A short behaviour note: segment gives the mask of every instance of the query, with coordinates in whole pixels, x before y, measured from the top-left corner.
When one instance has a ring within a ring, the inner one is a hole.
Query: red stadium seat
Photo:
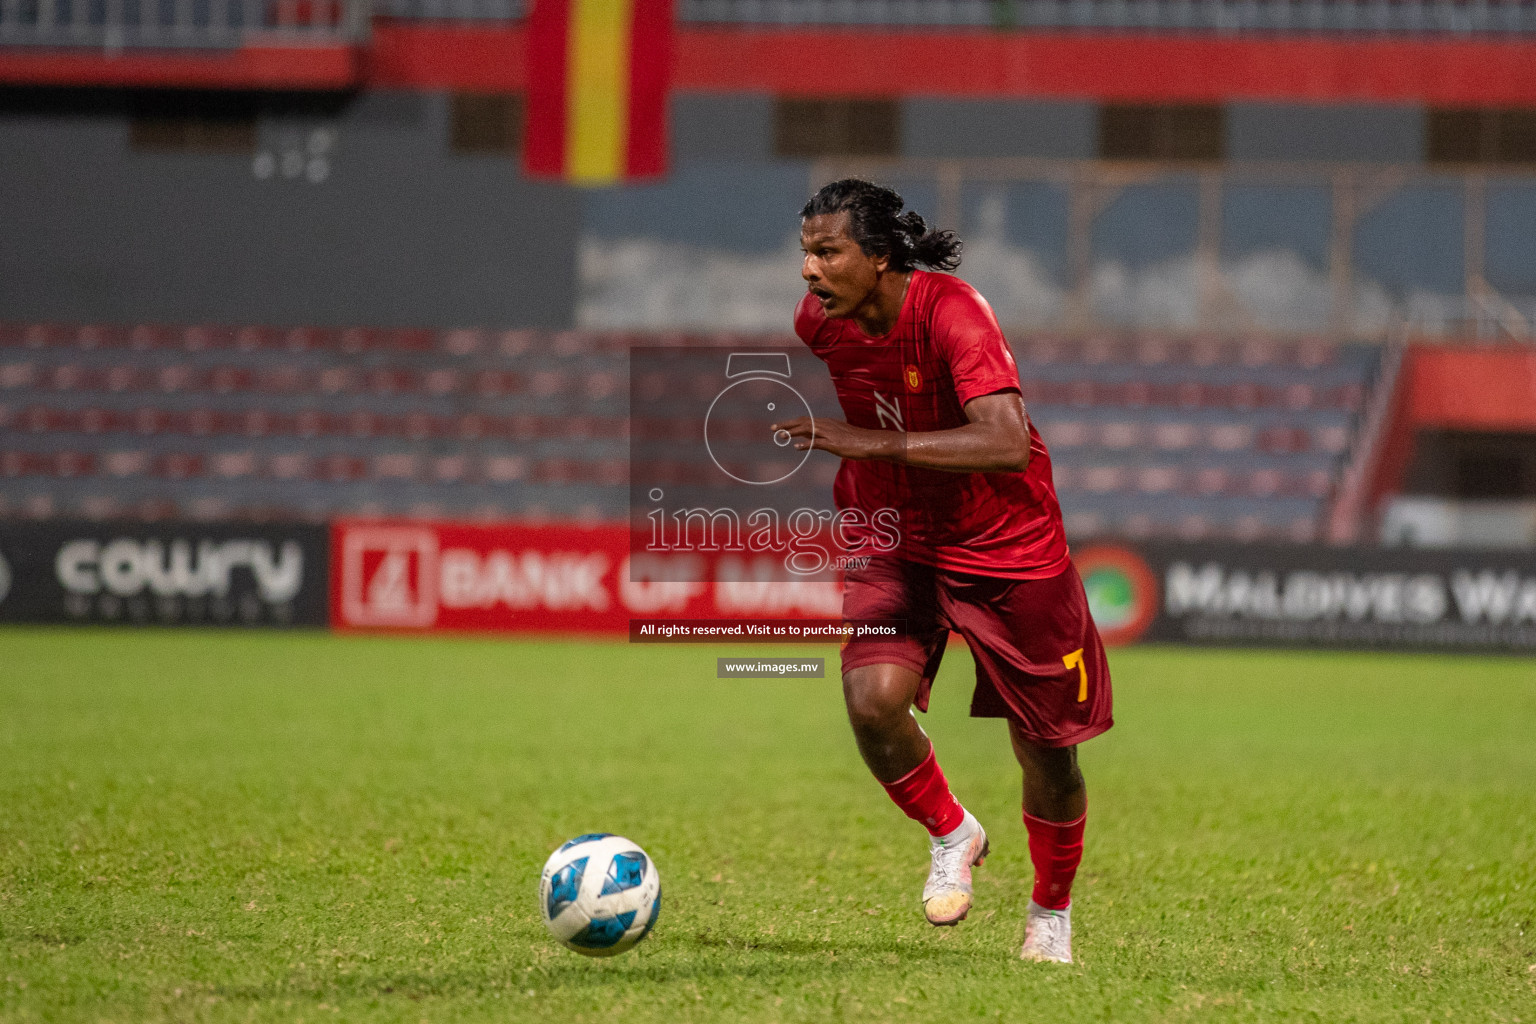
[[[1048,448],[1068,448],[1077,447],[1090,443],[1094,432],[1087,423],[1077,420],[1056,420],[1040,428]]]
[[[1119,403],[1130,408],[1144,408],[1153,402],[1154,390],[1151,384],[1145,381],[1132,381],[1121,386],[1119,390]]]
[[[468,481],[473,466],[468,456],[459,454],[439,456],[431,459],[430,472],[431,478],[440,483],[454,483]]]
[[[1296,428],[1281,426],[1272,426],[1257,432],[1257,449],[1264,452],[1280,454],[1302,452],[1309,449],[1311,442],[1311,432],[1304,428]]]
[[[1183,473],[1175,467],[1165,466],[1149,466],[1136,471],[1135,478],[1136,489],[1143,493],[1155,494],[1172,492],[1179,487],[1183,480]]]
[[[1099,430],[1099,442],[1102,446],[1112,449],[1125,449],[1135,447],[1142,443],[1145,435],[1141,425],[1133,421],[1112,421],[1102,424]]]
[[[1101,514],[1093,512],[1069,512],[1065,514],[1064,523],[1069,541],[1075,541],[1100,535],[1107,531],[1107,524],[1105,519]]]
[[[1188,381],[1177,385],[1174,389],[1175,403],[1182,408],[1193,409],[1199,408],[1206,404],[1206,387],[1198,381]]]
[[[437,335],[435,331],[419,329],[398,329],[388,332],[385,341],[387,351],[411,354],[427,354],[438,350]]]
[[[1174,353],[1173,348],[1166,338],[1154,337],[1142,337],[1137,340],[1135,351],[1135,360],[1142,365],[1150,366],[1165,364],[1171,360]]]
[[[1245,542],[1253,542],[1263,539],[1267,532],[1267,527],[1263,520],[1256,516],[1248,515],[1240,517],[1234,521],[1229,532],[1233,539]]]
[[[422,457],[418,454],[406,452],[399,452],[375,456],[372,461],[372,477],[379,479],[404,480],[415,480],[421,475]]]
[[[1157,521],[1149,514],[1145,512],[1136,512],[1125,517],[1121,522],[1118,529],[1128,537],[1134,539],[1145,539],[1157,535]]]
[[[126,412],[93,407],[81,410],[78,416],[76,429],[86,433],[96,434],[110,432],[122,432],[132,429],[132,415]]]
[[[133,428],[136,433],[147,436],[155,435],[165,432],[170,422],[169,413],[162,409],[150,407],[141,407],[133,412]]]
[[[57,503],[53,495],[45,492],[29,494],[22,502],[21,506],[23,514],[34,519],[44,519],[51,518],[59,512]]]
[[[490,456],[483,461],[482,476],[489,482],[500,484],[515,482],[526,477],[529,471],[529,461],[523,456]]]
[[[128,391],[146,389],[150,383],[150,375],[147,371],[128,364],[117,364],[108,368],[106,372],[105,386],[107,390],[117,393]]]
[[[235,333],[235,347],[241,352],[253,352],[277,348],[276,339],[278,333],[270,329],[255,327],[242,327]]]
[[[235,343],[234,332],[227,328],[207,326],[192,326],[183,329],[181,336],[181,347],[184,351],[197,352],[233,348]]]
[[[17,428],[35,433],[67,430],[66,415],[55,409],[41,406],[30,406],[15,417]]]
[[[626,461],[618,459],[604,459],[594,462],[594,481],[600,485],[616,487],[626,483],[629,476],[629,469]]]
[[[210,457],[212,475],[226,479],[237,479],[254,476],[259,466],[258,457],[252,449],[218,453]]]
[[[149,471],[151,460],[149,454],[145,451],[128,449],[107,452],[102,460],[102,467],[107,475],[117,477],[127,477],[143,475]]]
[[[0,388],[11,389],[28,388],[34,386],[39,377],[39,368],[37,364],[31,361],[18,361],[0,364]]]
[[[83,517],[93,520],[105,520],[122,516],[124,511],[123,503],[114,495],[107,493],[86,495],[79,500],[77,507],[78,511]]]
[[[1285,388],[1284,397],[1284,403],[1287,408],[1298,410],[1313,408],[1315,404],[1315,393],[1312,387],[1303,383],[1293,383]]]
[[[1199,431],[1192,423],[1175,421],[1155,424],[1151,430],[1151,436],[1154,444],[1160,449],[1172,451],[1187,449],[1194,446],[1199,441]]]
[[[196,453],[169,453],[156,458],[152,464],[152,471],[154,475],[170,479],[185,479],[199,477],[205,474],[206,463],[204,457]]]
[[[1253,337],[1245,340],[1240,344],[1239,359],[1243,366],[1254,367],[1268,365],[1276,361],[1279,355],[1278,346],[1266,338]]]
[[[1231,475],[1227,470],[1217,467],[1205,467],[1196,471],[1190,483],[1194,493],[1204,496],[1214,496],[1226,492],[1231,486]]]
[[[266,475],[278,480],[294,480],[307,478],[312,475],[314,461],[308,454],[300,452],[289,452],[268,456],[266,463]]]
[[[1245,484],[1245,492],[1258,497],[1269,497],[1279,494],[1285,482],[1285,474],[1278,470],[1266,468],[1255,470],[1248,474]]]
[[[440,350],[448,354],[461,357],[470,355],[480,351],[485,347],[485,335],[483,331],[468,329],[458,329],[445,332],[440,336],[439,343]]]
[[[1079,478],[1082,489],[1094,493],[1108,493],[1124,489],[1129,481],[1129,474],[1124,468],[1117,466],[1093,466],[1081,471]]]
[[[1209,338],[1199,338],[1192,342],[1188,347],[1185,359],[1190,364],[1203,367],[1214,366],[1228,361],[1229,357],[1224,347],[1219,341]]]
[[[1206,539],[1213,533],[1213,525],[1208,517],[1197,514],[1190,514],[1182,517],[1176,525],[1174,532],[1179,539],[1192,542]]]
[[[453,393],[459,390],[461,386],[461,372],[452,368],[437,368],[426,372],[420,383],[421,388],[430,395],[441,396]]]
[[[1308,518],[1299,518],[1294,520],[1285,528],[1284,538],[1296,543],[1311,543],[1317,539],[1319,532],[1319,525],[1315,520]]]
[[[1207,442],[1210,447],[1223,451],[1233,451],[1248,447],[1253,443],[1254,429],[1246,423],[1227,423],[1214,425],[1207,429]]]
[[[203,375],[192,365],[183,363],[162,367],[155,375],[155,386],[162,392],[173,393],[189,389],[202,381]]]
[[[1327,365],[1333,361],[1332,356],[1333,349],[1328,343],[1315,339],[1309,339],[1298,344],[1294,351],[1293,358],[1296,366],[1306,369],[1312,369]]]
[[[200,521],[217,521],[233,518],[235,508],[229,500],[218,496],[201,496],[193,499],[185,505],[186,513],[190,518]]]
[[[284,480],[343,483],[363,479],[451,488],[483,482],[506,490],[504,502],[452,500],[444,507],[514,514],[525,506],[530,481],[609,488],[619,508],[628,472],[612,449],[634,429],[635,441],[665,443],[679,428],[669,420],[631,423],[620,411],[628,385],[623,356],[631,346],[799,344],[791,337],[593,332],[186,327],[0,326],[0,386],[0,428],[13,438],[74,434],[70,456],[30,454],[13,442],[3,472],[44,478],[94,469],[107,482],[155,473],[182,480],[205,474],[197,497],[176,497],[184,515],[214,487],[265,476],[275,483],[260,501],[217,494],[195,508],[246,517],[300,514],[309,518],[360,508],[357,488],[285,496]],[[1184,340],[1148,333],[1069,340],[1047,334],[1018,340],[1025,401],[1046,408],[1041,428],[1047,442],[1076,465],[1097,446],[1117,452],[1096,466],[1056,465],[1059,488],[1108,494],[1181,495],[1181,511],[1194,499],[1255,492],[1316,502],[1332,491],[1336,460],[1348,452],[1367,377],[1297,379],[1303,370],[1333,362],[1333,347],[1319,342],[1283,343],[1262,335]],[[1171,514],[1160,501],[1139,510],[1147,536],[1193,535],[1222,516]],[[132,448],[131,435],[228,439],[233,446],[152,456]],[[272,452],[243,438],[326,439],[324,451]],[[1233,409],[1214,424],[1203,415],[1166,421],[1138,409]],[[710,399],[719,392],[720,376],[710,371],[684,380],[683,392]],[[709,469],[682,460],[668,470],[678,482],[709,483]],[[676,374],[633,383],[663,400],[679,391]],[[1075,524],[1074,531],[1124,529],[1098,513]],[[548,442],[555,459],[497,449]],[[1176,454],[1170,465],[1143,465],[1141,451]],[[1243,455],[1254,448],[1266,455],[1259,473],[1244,468]],[[1277,415],[1289,410],[1339,410],[1334,418]],[[1059,366],[1067,375],[1031,374],[1029,363]],[[818,478],[834,472],[837,460],[817,460]],[[399,515],[405,503],[397,497],[378,511]],[[393,439],[395,450],[381,454],[371,439]],[[557,400],[559,409],[529,405],[528,398]],[[426,442],[449,442],[437,455],[421,450]],[[1280,537],[1287,528],[1269,524],[1267,536]],[[1057,419],[1069,404],[1086,411]],[[1293,470],[1284,457],[1306,452]],[[121,498],[120,512],[143,508]],[[25,491],[6,506],[22,508]]]
[[[338,454],[332,454],[319,458],[314,465],[316,478],[332,482],[351,482],[366,478],[368,470],[368,462],[360,457]]]

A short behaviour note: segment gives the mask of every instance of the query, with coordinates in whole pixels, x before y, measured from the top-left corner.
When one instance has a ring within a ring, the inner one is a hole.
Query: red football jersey
[[[813,352],[827,364],[848,423],[860,427],[918,432],[952,429],[969,423],[962,406],[978,396],[1020,388],[1017,366],[991,308],[973,287],[948,274],[914,271],[897,322],[887,336],[870,338],[850,319],[827,319],[814,295],[807,294],[796,309],[795,331]],[[1068,563],[1068,549],[1047,448],[1030,422],[1031,461],[1024,472],[960,473],[915,467],[879,460],[843,460],[833,490],[839,509],[858,508],[868,517],[884,507],[898,510],[902,557],[956,571],[1016,578],[1046,578],[1062,572]]]

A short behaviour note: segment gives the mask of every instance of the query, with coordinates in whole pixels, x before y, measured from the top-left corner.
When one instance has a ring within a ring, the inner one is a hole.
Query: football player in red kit
[[[926,918],[935,925],[958,924],[972,907],[971,870],[989,853],[986,829],[953,797],[929,739],[910,711],[927,707],[930,687],[952,629],[967,641],[977,668],[971,715],[1006,718],[1013,751],[1023,770],[1023,814],[1035,876],[1021,956],[1070,963],[1070,889],[1081,858],[1087,799],[1075,745],[1111,728],[1111,688],[1103,647],[1067,547],[1047,450],[1024,408],[1016,364],[990,307],[976,290],[947,272],[958,267],[960,243],[952,232],[930,230],[893,189],[846,178],[824,186],[801,210],[806,295],[795,312],[796,333],[829,368],[847,421],[799,418],[772,426],[789,432],[799,450],[814,446],[842,458],[833,493],[840,509],[860,509],[867,523],[880,508],[898,510],[900,543],[845,576],[844,619],[903,620],[902,636],[851,639],[841,651],[845,702],[860,753],[895,803],[931,833],[931,867],[923,895]]]

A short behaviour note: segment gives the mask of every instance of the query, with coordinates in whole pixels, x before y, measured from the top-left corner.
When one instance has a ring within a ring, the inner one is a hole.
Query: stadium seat
[[[626,443],[664,446],[680,428],[676,421],[627,418],[630,346],[797,345],[796,339],[577,331],[413,330],[0,324],[0,476],[16,482],[0,494],[0,514],[168,514],[312,518],[369,511],[399,516],[418,506],[477,517],[624,515],[627,499]],[[1014,339],[1030,414],[1053,453],[1059,491],[1073,536],[1131,532],[1141,536],[1226,537],[1245,532],[1284,539],[1312,530],[1349,449],[1380,356],[1376,348],[1255,336],[1233,340],[1151,334],[1074,339],[1048,333]],[[718,394],[718,374],[699,374],[682,383],[663,373],[632,382],[650,400]],[[709,483],[710,467],[665,460],[658,470],[667,481]],[[838,463],[817,459],[812,485],[826,486]],[[1256,500],[1261,507],[1239,511],[1236,502]]]

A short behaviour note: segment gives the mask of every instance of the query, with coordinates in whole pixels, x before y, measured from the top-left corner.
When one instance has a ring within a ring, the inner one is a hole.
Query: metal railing
[[[1237,33],[1297,33],[1342,32],[1394,34],[1487,34],[1536,33],[1536,0],[678,0],[677,17],[680,22],[768,28],[810,26],[1151,31]],[[376,0],[374,14],[393,18],[460,21],[515,21],[524,18],[537,0]]]
[[[1507,297],[1483,288],[1463,296],[1419,298],[1404,305],[1402,330],[1405,336],[1421,340],[1444,338],[1498,342],[1505,341],[1536,342],[1536,297]]]
[[[376,16],[407,19],[446,21],[517,21],[526,16],[534,0],[374,0],[373,11]]]
[[[1225,33],[1282,32],[1455,33],[1536,33],[1536,3],[1531,0],[679,0],[679,16],[682,21],[762,26],[817,25],[861,26],[962,27],[1005,29],[1192,31]]]
[[[1349,339],[1477,339],[1493,342],[1536,343],[1536,295],[1499,291],[1497,283],[1527,276],[1505,256],[1489,271],[1491,198],[1500,189],[1536,196],[1536,166],[1514,165],[1491,171],[1416,166],[1291,162],[1172,163],[1000,158],[908,160],[828,159],[813,162],[808,188],[850,174],[893,183],[940,226],[958,227],[966,242],[964,275],[983,289],[1004,321],[1016,326],[1085,332],[1120,328],[1212,332],[1261,332]],[[1391,247],[1377,238],[1367,260],[1362,246],[1374,227],[1413,222],[1418,203],[1449,198],[1459,209],[1459,225],[1409,241],[1409,257],[1431,254],[1447,266],[1460,265],[1455,283],[1414,283],[1417,269],[1401,267],[1382,276],[1366,268]],[[1326,240],[1323,250],[1303,259],[1306,243],[1244,236],[1236,215],[1266,201],[1254,189],[1302,190],[1313,198]],[[1121,239],[1163,231],[1192,238],[1188,246],[1140,263],[1102,249],[1106,231]],[[1026,211],[1042,223],[1060,224],[1059,237],[1044,247],[1012,237],[1005,225]],[[1120,202],[1165,202],[1168,189],[1178,192],[1178,201],[1145,221],[1115,220]],[[1012,209],[1011,189],[1028,185],[1051,206]],[[1506,244],[1512,225],[1499,223]]]
[[[255,41],[283,44],[354,42],[366,37],[371,13],[369,0],[0,0],[0,46],[86,47],[113,50],[132,48],[171,48],[214,49],[236,47]]]

